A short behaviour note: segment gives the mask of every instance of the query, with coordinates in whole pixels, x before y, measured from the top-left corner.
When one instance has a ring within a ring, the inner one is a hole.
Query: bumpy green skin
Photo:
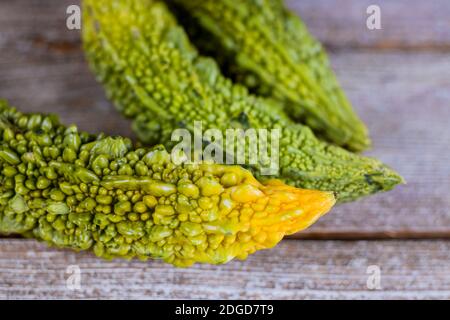
[[[189,164],[173,162],[178,155],[170,154],[161,146],[150,149],[142,148],[133,149],[129,139],[97,136],[78,131],[75,126],[63,127],[55,116],[38,114],[23,114],[0,100],[0,234],[17,233],[36,238],[59,247],[93,251],[97,256],[105,258],[159,258],[177,266],[188,266],[196,262],[219,264],[237,258],[243,259],[257,250],[273,247],[285,236],[306,228],[329,210],[335,201],[331,193],[296,189],[275,180],[262,185],[246,170],[238,166],[229,166],[210,163]]]
[[[288,114],[311,127],[319,135],[333,143],[358,152],[368,148],[370,144],[366,127],[358,117],[340,87],[324,50],[320,43],[308,32],[307,28],[297,16],[285,8],[282,0],[168,0],[173,4],[182,24],[187,26],[188,33],[202,53],[215,56],[227,74],[262,95],[274,98],[282,102]]]
[[[202,120],[204,129],[215,128],[224,131],[229,128],[281,129],[280,150],[280,169],[276,177],[287,183],[301,188],[334,191],[340,201],[349,201],[381,191],[389,190],[403,181],[398,174],[377,160],[356,155],[318,140],[308,127],[293,123],[268,100],[250,95],[245,87],[233,83],[221,75],[219,68],[213,60],[200,56],[190,43],[186,35],[163,2],[148,0],[123,0],[105,1],[84,0],[83,39],[87,58],[99,81],[104,84],[108,95],[123,114],[134,120],[134,129],[142,141],[152,143],[156,140],[170,147],[172,130],[183,127],[191,130],[195,120]],[[249,167],[257,177],[260,172],[260,166]]]

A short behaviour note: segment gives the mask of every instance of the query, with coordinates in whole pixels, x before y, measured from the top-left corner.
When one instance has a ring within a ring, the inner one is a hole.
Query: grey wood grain
[[[432,0],[428,1],[416,0],[337,0],[333,1],[327,0],[286,0],[290,8],[299,14],[314,34],[330,48],[343,50],[364,49],[378,49],[382,50],[391,49],[414,50],[450,50],[450,2],[446,0]],[[365,22],[369,16],[366,12],[367,8],[372,5],[379,5],[381,20],[381,30],[369,30]]]
[[[286,0],[287,4],[296,12],[300,14],[313,33],[328,46],[338,49],[373,48],[381,49],[430,50],[450,50],[450,2],[446,0],[433,0],[429,1],[415,0],[379,0],[375,2],[370,0]],[[61,50],[76,38],[73,33],[68,40],[65,27],[66,7],[72,4],[79,4],[81,0],[2,0],[0,4],[0,32],[15,36],[22,34],[27,34],[30,41],[36,36],[44,41],[49,40]],[[367,9],[372,4],[379,5],[381,13],[382,30],[370,30],[366,27]],[[13,40],[10,44],[15,45],[20,44]]]
[[[139,299],[330,299],[338,298],[345,299],[450,299],[450,241],[312,241],[286,240],[274,249],[257,253],[244,262],[236,261],[220,266],[198,265],[188,269],[177,269],[158,261],[102,261],[90,254],[48,248],[32,240],[1,240],[0,245],[0,298],[13,299],[66,299],[70,298]],[[69,264],[79,266],[81,273],[80,290],[69,290],[66,284],[72,274],[66,273]],[[367,285],[368,277],[375,274],[368,266],[378,266],[380,271],[380,290],[370,290]]]
[[[448,237],[450,228],[450,197],[448,193],[450,185],[450,127],[448,123],[450,116],[450,61],[448,54],[416,53],[395,53],[350,53],[333,55],[333,61],[343,85],[357,110],[368,126],[373,140],[374,148],[366,154],[379,158],[399,171],[406,179],[407,185],[400,186],[391,192],[370,197],[358,202],[344,205],[336,208],[309,230],[316,232],[334,230],[343,235],[354,232],[358,233],[382,231],[385,236],[428,231]]]

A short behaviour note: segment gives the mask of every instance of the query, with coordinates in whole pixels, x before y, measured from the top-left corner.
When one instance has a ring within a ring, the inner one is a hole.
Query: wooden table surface
[[[409,182],[388,193],[376,195],[358,202],[339,206],[308,230],[283,241],[277,248],[257,253],[244,262],[235,261],[223,266],[200,265],[187,269],[177,269],[157,261],[102,261],[89,254],[49,248],[35,241],[16,238],[0,238],[0,298],[14,299],[55,298],[154,298],[158,299],[173,298],[274,298],[283,299],[316,298],[372,299],[380,298],[423,299],[431,298],[450,299],[450,0],[377,0],[381,10],[382,30],[368,30],[366,26],[366,8],[374,2],[367,0],[288,0],[289,5],[301,15],[312,31],[328,47],[333,66],[355,107],[370,129],[374,147],[367,154],[379,158],[398,170]],[[73,0],[1,0],[0,5],[0,97],[7,99],[22,110],[58,113],[65,123],[76,123],[84,130],[132,136],[128,123],[113,108],[88,69],[80,46],[79,31],[69,31],[65,25],[67,5],[79,3]],[[77,265],[81,271],[81,286],[79,290],[70,290],[66,284],[70,276],[67,267]],[[374,289],[369,283],[378,269],[380,273],[380,286]]]

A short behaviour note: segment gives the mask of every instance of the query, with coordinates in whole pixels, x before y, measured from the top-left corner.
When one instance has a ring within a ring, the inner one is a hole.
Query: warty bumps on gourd
[[[224,132],[229,128],[281,129],[279,171],[275,176],[288,184],[303,188],[334,191],[340,201],[349,201],[381,191],[387,191],[402,182],[402,178],[394,171],[377,160],[360,156],[318,140],[308,127],[293,123],[272,101],[249,94],[245,87],[234,84],[222,75],[215,61],[199,55],[164,3],[153,0],[96,0],[84,0],[82,33],[85,51],[89,62],[98,79],[105,87],[108,96],[122,113],[133,120],[133,127],[139,138],[146,143],[160,142],[168,146],[172,145],[171,136],[174,129],[184,127],[193,131],[194,121],[201,119],[204,129],[215,128]],[[248,167],[260,180],[260,164]]]
[[[331,208],[335,201],[332,193],[297,189],[274,180],[262,185],[246,170],[238,166],[229,166],[210,163],[188,164],[175,164],[174,159],[183,155],[170,155],[161,145],[153,148],[133,148],[129,139],[93,135],[78,131],[75,126],[64,127],[55,116],[39,114],[23,114],[0,100],[0,233],[17,233],[42,240],[52,245],[79,250],[92,250],[96,255],[106,258],[159,258],[177,266],[188,266],[196,262],[217,264],[227,262],[235,257],[243,259],[257,250],[273,247],[286,235],[306,228]]]
[[[362,151],[370,146],[367,129],[364,124],[353,110],[349,101],[342,90],[330,65],[325,51],[321,45],[309,32],[299,17],[286,9],[282,0],[168,0],[170,4],[175,4],[175,12],[179,13],[180,22],[184,25],[192,40],[203,53],[215,56],[228,75],[262,95],[274,98],[282,102],[289,115],[311,127],[317,134],[335,144],[357,151]]]

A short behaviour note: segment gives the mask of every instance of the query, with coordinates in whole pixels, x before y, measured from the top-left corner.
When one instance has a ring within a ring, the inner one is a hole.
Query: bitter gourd
[[[287,9],[281,0],[169,0],[170,4],[175,4],[174,8],[193,41],[202,52],[216,57],[225,71],[236,80],[248,86],[260,94],[275,98],[283,103],[288,114],[311,127],[316,133],[329,141],[356,151],[361,151],[369,147],[370,143],[366,127],[353,110],[349,101],[342,90],[331,68],[325,51],[321,45],[309,32],[300,18]]]
[[[55,116],[39,114],[23,114],[0,100],[0,233],[18,233],[37,238],[55,246],[80,250],[92,250],[96,255],[106,258],[159,258],[177,266],[188,266],[196,262],[217,264],[226,262],[236,257],[242,259],[257,250],[273,247],[286,235],[304,229],[329,210],[335,201],[332,193],[297,189],[274,180],[262,185],[246,170],[238,166],[229,166],[212,163],[186,164],[174,164],[173,159],[179,154],[169,154],[161,145],[151,149],[133,148],[129,138],[98,136],[78,131],[75,126],[64,127]]]
[[[281,133],[279,145],[279,170],[273,175],[287,184],[307,189],[330,190],[336,193],[339,201],[349,201],[381,191],[387,191],[402,182],[402,178],[394,171],[377,160],[360,156],[318,140],[308,127],[294,123],[268,100],[251,95],[245,87],[234,84],[222,75],[214,60],[200,56],[191,44],[184,31],[177,23],[175,18],[164,3],[154,0],[83,0],[83,41],[87,58],[99,81],[104,84],[107,94],[123,114],[133,120],[133,128],[141,140],[152,143],[158,141],[171,147],[171,135],[174,129],[184,127],[193,132],[194,121],[201,120],[204,130],[214,128],[224,132],[229,128],[279,129]],[[247,167],[260,179],[264,178],[261,174],[261,163]]]

